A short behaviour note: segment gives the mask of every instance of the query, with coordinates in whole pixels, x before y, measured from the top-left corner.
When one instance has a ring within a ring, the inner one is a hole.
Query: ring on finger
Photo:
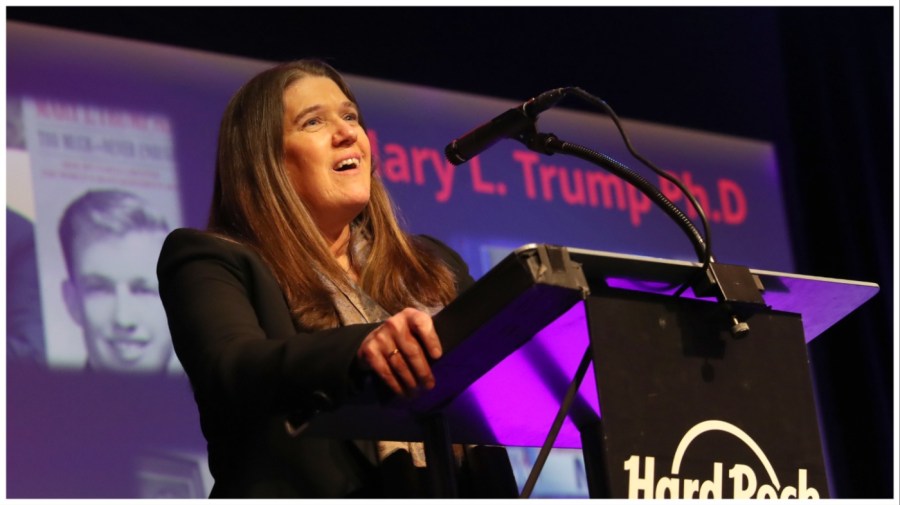
[[[392,357],[400,352],[399,348],[394,348],[394,350],[389,353],[387,357],[388,357],[388,359],[392,358]]]

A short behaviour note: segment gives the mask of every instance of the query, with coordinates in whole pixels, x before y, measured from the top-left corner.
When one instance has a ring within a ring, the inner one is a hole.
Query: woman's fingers
[[[357,356],[359,361],[370,369],[383,380],[388,387],[396,394],[403,395],[403,390],[393,372],[387,358],[387,353],[383,349],[385,342],[377,337],[380,327],[366,337],[357,352]]]
[[[412,394],[421,385],[418,379],[418,374],[413,374],[408,363],[403,351],[398,348],[398,352],[389,355],[387,359],[389,365],[407,394]]]
[[[391,317],[368,335],[361,345],[358,354],[359,358],[371,368],[397,394],[410,396],[420,389],[430,389],[434,387],[435,381],[424,348],[432,358],[440,357],[442,350],[430,316],[416,309],[407,308]]]
[[[428,353],[432,359],[438,359],[442,354],[442,348],[439,337],[435,331],[432,318],[428,314],[414,309],[408,308],[399,314],[406,314],[410,327],[411,333],[416,336],[421,344],[421,348],[427,349]]]

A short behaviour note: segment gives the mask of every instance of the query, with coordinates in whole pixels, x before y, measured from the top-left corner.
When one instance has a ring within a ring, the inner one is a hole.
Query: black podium
[[[736,338],[730,330],[732,313],[714,299],[672,295],[680,285],[697,273],[700,264],[543,245],[527,245],[514,251],[433,319],[446,351],[433,365],[438,387],[414,400],[390,399],[374,387],[339,409],[313,420],[306,436],[391,440],[425,440],[429,461],[441,466],[447,443],[541,446],[579,363],[589,345],[593,363],[554,445],[583,449],[591,496],[625,498],[787,498],[826,497],[830,495],[805,344],[874,295],[879,288],[873,284],[757,270],[750,271],[762,293],[764,305],[742,311],[741,318],[751,327],[748,335]]]

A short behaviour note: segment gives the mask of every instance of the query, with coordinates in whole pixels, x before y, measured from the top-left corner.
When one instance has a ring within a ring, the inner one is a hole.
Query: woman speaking
[[[190,379],[208,449],[210,471],[216,480],[210,497],[360,497],[427,496],[421,443],[339,440],[305,436],[303,428],[317,413],[339,407],[368,374],[376,376],[397,395],[412,396],[435,386],[428,359],[440,359],[442,349],[430,317],[473,282],[461,257],[436,239],[404,233],[396,221],[388,195],[374,170],[371,149],[358,103],[342,77],[330,66],[317,60],[300,60],[265,70],[245,84],[229,102],[220,125],[214,191],[207,231],[176,229],[165,241],[158,264],[161,297],[167,313],[175,351]],[[512,496],[517,491],[510,476],[493,484]],[[463,497],[476,487],[466,484],[465,457],[459,461]],[[497,494],[497,490],[480,489],[477,493]]]

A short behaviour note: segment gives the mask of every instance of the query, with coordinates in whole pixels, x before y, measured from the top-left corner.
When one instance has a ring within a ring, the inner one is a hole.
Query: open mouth
[[[139,339],[135,340],[131,339],[117,339],[107,342],[122,361],[134,361],[140,358],[149,344],[149,339]]]
[[[346,171],[351,170],[358,167],[360,162],[360,158],[350,158],[341,161],[335,165],[334,170],[338,172]]]

